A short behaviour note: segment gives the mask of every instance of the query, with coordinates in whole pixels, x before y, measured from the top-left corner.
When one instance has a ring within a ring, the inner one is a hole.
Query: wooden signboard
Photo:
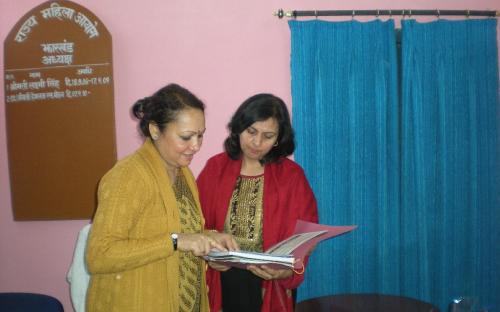
[[[15,220],[87,219],[91,217],[96,207],[96,189],[101,176],[112,167],[116,160],[111,36],[101,21],[87,9],[70,1],[50,1],[37,6],[20,19],[6,38],[4,44],[5,68],[4,66],[6,124],[11,192]]]

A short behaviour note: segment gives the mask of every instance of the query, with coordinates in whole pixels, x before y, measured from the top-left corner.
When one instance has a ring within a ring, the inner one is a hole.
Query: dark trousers
[[[232,268],[225,272],[221,272],[222,300],[222,308],[224,312],[260,312],[262,304],[262,279],[258,277],[249,271],[236,268]]]
[[[222,306],[223,312],[260,312],[262,304],[262,279],[250,272],[251,271],[236,268],[232,268],[225,272],[221,272],[222,302]],[[297,290],[292,289],[293,305],[295,309]]]

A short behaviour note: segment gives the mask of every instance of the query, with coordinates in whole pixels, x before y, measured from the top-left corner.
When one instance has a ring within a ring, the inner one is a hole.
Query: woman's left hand
[[[292,276],[294,272],[290,269],[273,269],[269,267],[264,265],[260,266],[253,265],[249,265],[247,268],[249,271],[265,280],[284,279]]]
[[[210,261],[208,261],[208,265],[213,269],[222,272],[224,272],[230,269],[232,267],[218,263]]]

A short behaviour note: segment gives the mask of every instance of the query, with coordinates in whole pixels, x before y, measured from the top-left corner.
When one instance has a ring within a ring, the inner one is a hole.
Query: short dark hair
[[[140,120],[139,124],[139,128],[143,136],[147,137],[151,137],[149,130],[149,124],[152,123],[156,124],[162,133],[168,123],[176,119],[177,116],[180,111],[187,108],[200,109],[203,113],[205,106],[201,100],[196,97],[193,93],[177,84],[172,83],[160,89],[152,95],[139,100],[132,106],[132,112],[135,117]]]
[[[291,155],[294,151],[295,147],[293,129],[291,125],[288,109],[282,99],[271,94],[261,93],[250,97],[242,103],[232,117],[228,125],[230,134],[224,142],[224,149],[231,159],[235,160],[240,158],[242,152],[240,144],[240,134],[254,123],[258,121],[264,121],[270,118],[274,118],[278,122],[279,130],[277,141],[277,146],[275,146],[260,160],[261,164],[270,163],[277,161],[281,158]]]

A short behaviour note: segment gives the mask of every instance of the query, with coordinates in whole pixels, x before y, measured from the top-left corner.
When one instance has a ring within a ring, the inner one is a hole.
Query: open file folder
[[[245,251],[227,251],[223,252],[215,250],[212,251],[204,258],[208,261],[214,261],[226,265],[244,268],[248,265],[266,265],[273,268],[283,268],[300,269],[303,265],[304,258],[310,253],[318,243],[324,240],[347,233],[356,228],[356,226],[332,226],[319,224],[298,220],[293,235],[269,248],[268,250],[262,253]]]

